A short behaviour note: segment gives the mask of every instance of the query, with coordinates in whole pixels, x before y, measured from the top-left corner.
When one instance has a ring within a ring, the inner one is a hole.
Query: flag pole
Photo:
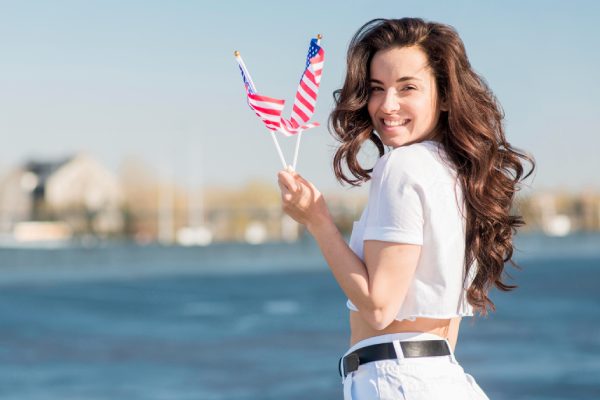
[[[299,149],[300,145],[301,137],[303,131],[301,130],[300,130],[297,135],[295,147],[295,149],[293,161],[292,170],[296,170],[297,161],[298,157]]]
[[[283,169],[287,169],[288,167],[276,137],[274,131],[270,131],[271,136],[274,142],[283,167]]]
[[[297,161],[301,139],[302,134],[303,130],[300,130],[297,135],[295,147],[294,157],[293,161],[292,170],[296,170]],[[320,42],[322,38],[322,35],[318,33],[317,38],[317,44],[320,45]]]
[[[235,50],[234,55],[238,60],[239,66],[243,69],[244,73],[247,78],[249,84],[254,92],[257,91],[252,79],[244,62],[239,51]],[[288,167],[275,134],[274,131],[270,131],[270,133],[275,145],[281,162],[284,170]]]

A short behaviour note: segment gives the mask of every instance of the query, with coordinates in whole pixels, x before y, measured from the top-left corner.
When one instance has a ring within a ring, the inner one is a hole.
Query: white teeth
[[[409,120],[408,119],[400,121],[401,120],[393,120],[395,121],[390,120],[386,120],[384,119],[383,121],[385,126],[393,127],[398,126],[402,126],[409,122]]]

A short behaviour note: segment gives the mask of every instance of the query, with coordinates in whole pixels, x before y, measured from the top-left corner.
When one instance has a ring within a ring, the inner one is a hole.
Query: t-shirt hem
[[[417,235],[412,234],[408,232],[392,228],[384,228],[378,227],[376,228],[366,228],[363,235],[363,241],[368,240],[375,240],[391,242],[398,243],[413,244],[418,245],[423,245],[423,238]]]
[[[474,316],[473,311],[463,311],[465,312],[442,314],[429,314],[425,313],[408,315],[409,316],[396,316],[395,320],[401,321],[404,320],[413,320],[413,321],[417,318],[447,319],[458,317],[470,317]],[[346,303],[347,308],[352,311],[358,312],[359,311],[355,305],[348,299]]]
[[[402,317],[397,317],[394,319],[398,321],[409,320],[413,321],[417,318],[421,318],[442,319],[449,319],[457,317],[472,317],[475,315],[471,312],[463,314],[456,313],[454,314],[445,314],[441,315],[431,314],[421,314]],[[358,309],[349,309],[352,311],[358,312]]]
[[[405,320],[409,320],[413,321],[417,318],[421,318],[442,319],[449,319],[457,317],[471,317],[474,315],[472,312],[468,312],[464,314],[457,313],[447,314],[424,314],[412,315],[404,317],[397,317],[394,319],[400,321]]]

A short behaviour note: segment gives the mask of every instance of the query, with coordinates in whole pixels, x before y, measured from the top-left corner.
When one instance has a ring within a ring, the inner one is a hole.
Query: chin
[[[411,143],[411,136],[409,132],[401,132],[390,135],[381,134],[379,130],[376,130],[383,144],[386,146],[394,148],[400,147],[405,145]]]
[[[394,148],[400,147],[406,145],[410,141],[397,138],[393,138],[395,139],[389,139],[383,140],[381,141],[385,144],[384,145]]]

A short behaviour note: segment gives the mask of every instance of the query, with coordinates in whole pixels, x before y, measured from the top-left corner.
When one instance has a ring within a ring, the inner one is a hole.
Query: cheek
[[[413,103],[413,108],[414,112],[421,116],[423,119],[428,120],[433,118],[435,114],[435,102],[430,102],[432,100],[423,98],[417,102]]]
[[[367,110],[371,120],[374,120],[374,114],[375,114],[377,109],[377,105],[375,103],[372,99],[370,99],[367,104]]]

